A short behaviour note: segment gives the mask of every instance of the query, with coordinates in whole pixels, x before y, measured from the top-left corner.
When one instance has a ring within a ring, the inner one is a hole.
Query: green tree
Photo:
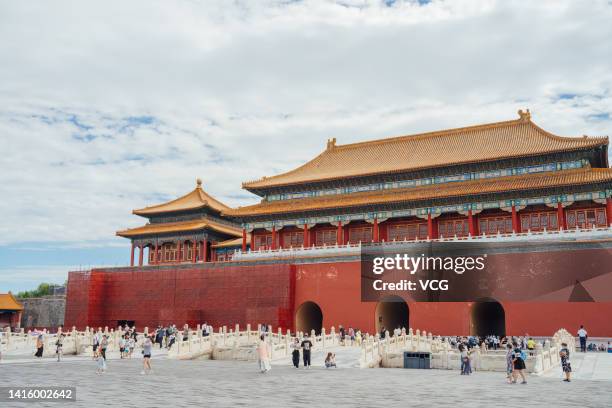
[[[58,286],[58,285],[47,283],[41,283],[36,289],[29,291],[24,291],[16,293],[16,297],[21,298],[30,298],[46,296],[50,295],[52,292],[52,287]]]

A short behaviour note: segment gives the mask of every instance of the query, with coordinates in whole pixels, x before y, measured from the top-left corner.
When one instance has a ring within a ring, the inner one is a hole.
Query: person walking
[[[588,334],[583,325],[581,325],[580,328],[577,333],[578,337],[579,337],[581,352],[586,352],[586,350],[587,346],[586,346]]]
[[[292,350],[292,361],[295,368],[297,369],[299,368],[300,352],[300,342],[297,336],[291,346]]]
[[[559,355],[561,360],[561,364],[562,370],[565,375],[565,379],[562,381],[569,382],[570,382],[571,372],[570,356],[570,352],[568,348],[566,343],[562,343],[562,347],[559,353]]]
[[[517,342],[512,345],[514,346],[513,367],[513,375],[514,379],[513,383],[517,382],[519,375],[522,379],[522,384],[527,384],[526,378],[524,372],[526,368],[526,364],[525,363],[526,357],[524,353],[519,346]]]
[[[513,365],[514,353],[512,345],[508,343],[507,346],[506,360],[506,364],[507,380],[509,384],[513,383],[513,370],[514,372]]]
[[[301,347],[303,350],[303,356],[304,368],[309,369],[311,365],[311,350],[314,344],[310,341],[308,333],[306,333],[304,339],[301,343]]]
[[[108,340],[107,335],[103,335],[101,340],[100,343],[100,352],[101,356],[104,358],[105,362],[107,358],[106,356],[106,352],[108,345]]]
[[[38,336],[36,342],[36,348],[37,350],[34,357],[41,358],[43,357],[44,345],[43,336],[42,334]]]
[[[98,350],[100,341],[100,336],[98,336],[98,333],[95,333],[92,338],[92,342],[93,358],[95,360],[98,354]]]
[[[265,335],[261,333],[260,339],[257,350],[258,354],[259,366],[261,373],[266,373],[271,370],[270,361],[270,356],[269,347],[265,339]]]
[[[150,374],[152,371],[151,361],[152,351],[153,346],[152,337],[146,336],[143,343],[143,348],[142,352],[143,356],[143,370],[141,371],[141,375]]]
[[[65,335],[62,333],[60,334],[58,334],[58,336],[57,340],[55,344],[56,346],[56,350],[57,360],[59,363],[63,354],[63,339]]]

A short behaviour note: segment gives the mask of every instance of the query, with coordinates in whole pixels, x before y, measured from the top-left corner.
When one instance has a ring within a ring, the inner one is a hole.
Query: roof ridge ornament
[[[521,108],[520,110],[519,108],[518,113],[521,121],[530,121],[531,117],[530,110],[528,109],[527,108],[524,112]]]
[[[327,150],[330,150],[336,147],[336,138],[329,138],[327,142]]]
[[[196,188],[200,188],[201,190],[202,186],[202,179],[198,177],[196,180]]]

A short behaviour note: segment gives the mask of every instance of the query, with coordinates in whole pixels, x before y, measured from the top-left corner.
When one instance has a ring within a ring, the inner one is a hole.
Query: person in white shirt
[[[581,325],[580,328],[577,333],[579,338],[580,344],[581,352],[586,352],[587,333],[587,331],[585,330],[583,325]]]

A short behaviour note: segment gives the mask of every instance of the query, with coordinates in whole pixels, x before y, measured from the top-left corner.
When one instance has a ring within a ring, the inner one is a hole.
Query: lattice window
[[[272,235],[271,233],[269,234],[256,234],[254,237],[254,250],[263,250],[268,249],[272,247]]]
[[[363,243],[367,242],[371,242],[373,237],[372,232],[373,230],[371,226],[366,226],[362,227],[355,227],[349,228],[349,241],[352,243],[357,243],[361,242]]]
[[[291,231],[282,233],[283,247],[287,248],[292,247],[302,247],[304,240],[304,235],[303,231]]]
[[[315,235],[315,246],[331,245],[335,245],[337,237],[337,229],[325,229],[323,230],[316,230]]]
[[[397,241],[410,240],[414,240],[418,237],[420,239],[427,239],[427,223],[403,223],[401,224],[392,224],[388,226],[388,240],[391,241],[395,240]]]
[[[601,208],[596,209],[572,210],[566,210],[567,228],[592,228],[593,226],[600,227],[605,227],[607,224],[605,209]]]
[[[459,237],[466,236],[469,234],[469,224],[467,219],[459,219],[455,220],[447,220],[438,222],[438,232],[440,237],[454,237],[455,235]]]
[[[555,230],[559,229],[557,216],[557,212],[551,211],[545,212],[538,212],[526,214],[521,215],[521,228],[522,232],[532,231]]]
[[[480,232],[483,233],[483,232],[489,235],[493,235],[498,233],[498,232],[503,234],[512,233],[512,217],[489,217],[487,218],[480,218],[479,221]]]

